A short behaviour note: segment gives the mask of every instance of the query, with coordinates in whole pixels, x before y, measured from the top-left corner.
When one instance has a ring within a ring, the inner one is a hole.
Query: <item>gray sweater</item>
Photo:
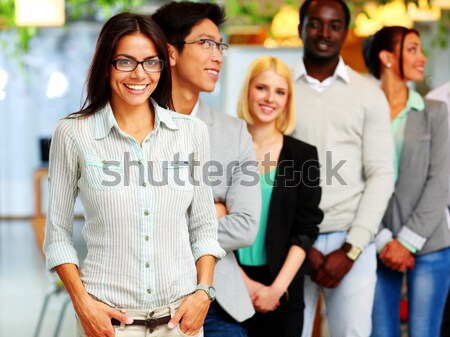
[[[348,230],[346,241],[363,249],[374,237],[377,232],[387,205],[394,188],[393,147],[393,139],[389,117],[389,107],[384,94],[374,83],[347,67],[349,83],[338,77],[331,86],[319,93],[310,87],[303,76],[294,82],[294,93],[297,115],[295,137],[317,147],[321,169],[322,198],[320,206],[326,216],[320,226],[320,233]]]

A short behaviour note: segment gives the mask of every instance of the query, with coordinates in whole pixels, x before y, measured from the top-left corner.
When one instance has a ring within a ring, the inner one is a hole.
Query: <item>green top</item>
[[[249,247],[238,249],[238,255],[240,263],[247,266],[261,266],[267,264],[267,257],[265,247],[266,235],[268,218],[272,193],[277,169],[273,170],[261,175],[260,184],[262,196],[262,205],[259,229],[254,243]]]
[[[408,99],[405,108],[398,114],[392,122],[392,128],[394,139],[394,160],[395,178],[395,182],[397,182],[399,173],[399,169],[402,151],[404,140],[404,133],[408,114],[412,110],[418,111],[423,110],[425,105],[422,97],[415,91],[409,88]]]

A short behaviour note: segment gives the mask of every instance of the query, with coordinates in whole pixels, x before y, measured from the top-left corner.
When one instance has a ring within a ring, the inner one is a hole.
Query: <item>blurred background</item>
[[[99,30],[106,19],[120,11],[129,10],[150,14],[166,1],[158,0],[0,0],[0,336],[28,337],[35,334],[41,309],[47,290],[56,292],[50,298],[42,324],[40,336],[71,336],[75,320],[70,303],[65,307],[67,296],[55,278],[46,272],[40,252],[44,225],[47,193],[46,184],[48,157],[48,140],[58,120],[79,109],[84,100],[84,81]],[[299,0],[217,0],[226,7],[228,20],[222,31],[223,39],[230,44],[229,55],[225,58],[220,80],[213,93],[201,95],[208,103],[224,113],[235,115],[238,93],[247,67],[252,60],[261,55],[273,55],[282,58],[291,68],[302,55],[302,43],[297,34]],[[352,12],[351,30],[342,52],[345,62],[360,72],[366,74],[360,48],[365,38],[385,25],[402,25],[419,29],[428,59],[425,81],[416,85],[416,90],[423,94],[450,80],[450,0],[426,0],[410,1],[396,0],[364,1],[354,0],[348,2]],[[78,204],[74,238],[82,258],[85,253],[84,243],[80,233],[82,226],[81,208]],[[320,334],[326,336],[326,330]]]

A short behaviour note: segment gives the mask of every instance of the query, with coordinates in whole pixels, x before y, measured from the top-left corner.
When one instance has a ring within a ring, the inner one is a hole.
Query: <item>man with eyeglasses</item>
[[[244,122],[214,110],[199,99],[200,92],[212,92],[216,85],[228,46],[222,42],[219,27],[225,20],[224,10],[218,4],[182,2],[172,2],[160,7],[152,17],[165,33],[168,41],[171,71],[173,84],[172,93],[174,107],[177,112],[198,117],[207,124],[210,135],[212,167],[214,174],[212,185],[215,205],[219,221],[218,240],[228,254],[216,264],[213,286],[216,291],[216,301],[211,304],[204,326],[205,337],[237,337],[246,336],[245,330],[238,324],[254,315],[252,303],[243,280],[233,251],[251,245],[256,236],[259,223],[261,200],[260,190],[258,181],[259,175],[251,137],[247,130]]]

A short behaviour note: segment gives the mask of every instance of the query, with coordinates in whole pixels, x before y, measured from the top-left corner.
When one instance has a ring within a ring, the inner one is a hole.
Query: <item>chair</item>
[[[67,293],[63,283],[61,280],[56,280],[53,284],[48,287],[46,293],[42,307],[40,313],[37,325],[33,337],[39,337],[42,326],[48,305],[50,299],[56,295],[63,293],[66,297],[62,305],[54,332],[53,337],[58,337],[62,324],[67,307],[71,300]]]
[[[35,201],[35,209],[34,214],[31,221],[35,235],[39,251],[44,259],[45,259],[42,249],[44,238],[45,232],[45,228],[46,216],[42,212],[42,180],[48,178],[48,168],[44,167],[40,167],[35,170],[33,174]]]
[[[44,167],[40,167],[35,170],[33,174],[35,198],[35,212],[31,220],[39,251],[45,261],[45,257],[43,251],[43,244],[45,232],[46,215],[42,211],[42,181],[48,177],[48,168]],[[53,336],[58,337],[60,332],[67,308],[71,300],[62,281],[55,275],[50,275],[52,284],[47,289],[44,297],[44,301],[41,309],[33,337],[39,337],[44,319],[46,315],[47,310],[50,300],[56,296],[61,295],[66,297],[63,302],[56,323]]]

